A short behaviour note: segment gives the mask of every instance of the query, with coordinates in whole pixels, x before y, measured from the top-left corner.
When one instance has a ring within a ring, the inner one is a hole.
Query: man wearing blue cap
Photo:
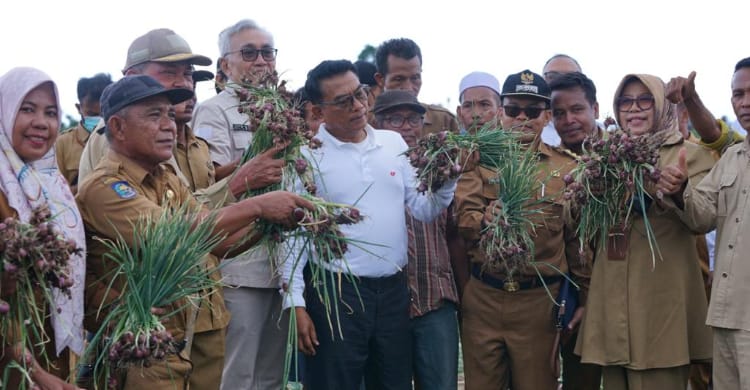
[[[116,302],[123,286],[122,280],[116,279],[111,283],[113,265],[105,258],[106,248],[97,238],[116,240],[121,236],[129,243],[133,240],[132,222],[145,213],[156,217],[165,209],[188,204],[191,209],[202,210],[196,216],[197,221],[209,213],[192,195],[189,188],[177,177],[174,170],[162,163],[171,158],[176,140],[176,129],[173,106],[192,97],[192,91],[184,88],[166,89],[150,76],[137,75],[124,78],[106,88],[100,101],[106,126],[105,134],[110,143],[111,151],[86,181],[82,183],[76,199],[86,226],[88,253],[87,265],[86,328],[92,331],[98,330],[106,314],[98,310]],[[227,236],[212,254],[222,259],[232,247],[241,243],[239,250],[245,250],[254,240],[247,242],[240,241],[253,235],[250,224],[260,218],[293,226],[293,210],[298,207],[312,208],[311,204],[298,196],[287,192],[278,191],[241,201],[217,210],[217,231]],[[201,377],[204,371],[190,363],[191,354],[183,349],[180,356],[170,356],[163,362],[155,362],[149,367],[128,369],[123,384],[125,389],[138,389],[185,388],[191,375]],[[190,338],[190,319],[183,311],[165,319],[165,326],[178,341]]]

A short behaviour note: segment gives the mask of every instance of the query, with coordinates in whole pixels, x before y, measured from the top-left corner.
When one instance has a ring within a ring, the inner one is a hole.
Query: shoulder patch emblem
[[[136,196],[137,194],[134,188],[130,186],[127,181],[118,181],[111,184],[111,187],[118,196],[123,199],[130,199]]]

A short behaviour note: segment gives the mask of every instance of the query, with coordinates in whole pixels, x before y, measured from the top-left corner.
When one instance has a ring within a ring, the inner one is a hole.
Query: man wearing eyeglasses
[[[544,144],[539,137],[542,129],[550,120],[550,90],[542,76],[527,70],[508,76],[503,85],[501,96],[502,111],[501,118],[502,128],[523,132],[520,141],[525,147],[537,152],[539,163],[539,180],[544,183],[536,193],[528,195],[530,201],[540,201],[542,206],[529,206],[539,211],[534,217],[534,230],[530,233],[534,243],[533,260],[538,267],[525,267],[512,280],[505,272],[484,269],[485,257],[478,244],[482,230],[495,219],[498,189],[497,172],[481,166],[460,176],[456,197],[459,231],[470,245],[471,277],[464,289],[462,300],[462,340],[466,389],[498,389],[531,390],[556,388],[559,374],[559,365],[553,363],[557,332],[553,319],[553,298],[558,295],[562,279],[561,273],[570,273],[572,279],[580,288],[580,305],[569,325],[575,328],[580,321],[586,300],[590,270],[585,259],[581,259],[575,223],[566,218],[563,196],[564,183],[562,179],[574,166],[575,159]]]
[[[317,113],[324,119],[317,136],[323,145],[315,150],[302,150],[319,170],[315,177],[317,195],[330,202],[356,205],[366,220],[356,224],[341,227],[347,238],[361,244],[350,245],[343,259],[324,260],[303,255],[296,267],[288,260],[282,266],[285,299],[284,307],[295,309],[300,350],[306,354],[305,386],[313,390],[344,389],[358,389],[363,379],[367,389],[411,389],[411,350],[409,314],[409,296],[406,273],[408,236],[405,217],[407,208],[418,220],[429,221],[439,216],[453,199],[455,180],[450,180],[440,189],[425,195],[418,193],[415,172],[404,155],[407,145],[399,134],[385,130],[376,130],[367,124],[367,94],[357,75],[353,64],[345,60],[323,62],[309,72],[305,87]],[[301,271],[306,265],[324,275],[325,281],[306,286],[310,292],[306,301],[303,295],[305,284]],[[329,294],[331,308],[341,315],[330,313],[318,294],[326,295],[323,291],[324,285],[328,292],[336,291],[335,299]],[[401,123],[418,122],[418,117],[408,116],[397,119],[394,114],[388,122]]]
[[[277,293],[278,279],[275,275],[267,251],[262,248],[255,248],[230,260],[222,270],[223,280],[227,286],[224,290],[224,301],[232,315],[227,329],[225,359],[221,388],[230,390],[245,389],[281,389],[287,329],[287,321],[279,321],[281,299]],[[238,22],[222,31],[219,36],[219,48],[221,55],[221,69],[227,77],[224,90],[198,105],[194,115],[193,124],[196,134],[208,140],[212,160],[216,168],[216,179],[230,175],[237,167],[241,156],[252,141],[252,135],[247,114],[238,112],[239,99],[234,88],[240,83],[254,80],[258,75],[275,70],[276,51],[271,34],[257,25],[254,21],[245,19]],[[256,174],[247,185],[251,188],[260,188],[280,181],[283,162],[265,153],[255,157]]]
[[[376,50],[376,61],[377,71],[375,79],[382,90],[406,90],[418,98],[422,83],[422,56],[421,49],[413,40],[406,38],[398,38],[383,42]],[[422,104],[426,110],[423,131],[425,135],[446,130],[456,133],[459,131],[458,124],[453,113],[439,105]]]
[[[417,389],[455,389],[457,384],[458,340],[457,310],[458,296],[454,280],[447,238],[447,225],[449,213],[445,210],[434,221],[426,223],[414,218],[407,209],[406,218],[408,234],[408,284],[411,295],[410,308],[413,363],[413,377]],[[377,98],[372,111],[375,117],[376,128],[395,131],[400,134],[409,147],[415,147],[422,132],[425,109],[412,94],[405,91],[391,90],[383,93]]]

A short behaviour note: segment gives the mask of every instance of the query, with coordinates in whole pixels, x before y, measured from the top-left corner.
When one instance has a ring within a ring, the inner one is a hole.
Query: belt
[[[536,277],[525,281],[505,280],[497,278],[482,271],[479,264],[474,263],[471,267],[471,274],[477,279],[489,286],[494,288],[503,290],[507,292],[513,292],[541,287],[544,285],[552,285],[561,281],[563,277],[561,275],[549,277],[544,277],[540,278]]]

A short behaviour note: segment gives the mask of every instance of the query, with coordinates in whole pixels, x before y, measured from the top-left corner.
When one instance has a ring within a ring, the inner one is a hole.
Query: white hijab
[[[73,196],[66,181],[57,168],[54,146],[40,160],[25,162],[17,155],[12,146],[12,135],[15,121],[23,100],[30,91],[44,83],[48,82],[52,84],[59,109],[59,95],[55,84],[45,73],[33,68],[19,67],[9,71],[0,78],[0,149],[0,189],[6,196],[10,205],[18,214],[20,220],[28,223],[32,210],[42,204],[47,204],[54,219],[52,223],[69,239],[74,240],[78,247],[84,249],[83,253],[73,256],[70,260],[70,275],[74,281],[71,300],[55,288],[53,292],[55,307],[50,307],[57,355],[66,347],[79,354],[83,351],[84,342],[82,321],[83,317],[83,294],[85,279],[85,237],[83,223]]]

